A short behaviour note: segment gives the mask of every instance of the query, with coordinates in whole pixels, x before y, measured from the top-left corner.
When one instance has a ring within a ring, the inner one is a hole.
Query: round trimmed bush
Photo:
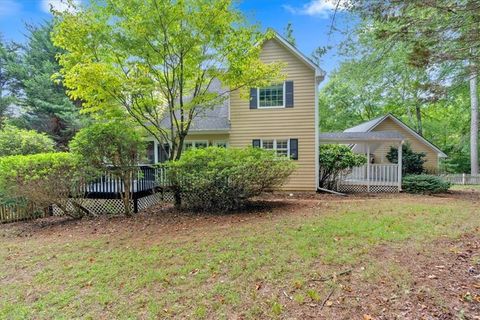
[[[25,155],[41,153],[48,153],[54,151],[54,141],[46,135],[42,133],[39,133],[33,130],[24,130],[7,124],[0,132],[0,156]]]
[[[236,209],[243,206],[249,199],[266,191],[272,191],[280,187],[292,173],[295,167],[293,161],[284,157],[278,157],[273,152],[251,147],[242,149],[230,148],[209,147],[204,149],[194,149],[186,151],[182,156],[180,160],[167,163],[169,176],[177,195],[177,204],[187,209],[197,211],[227,211]]]
[[[450,183],[437,176],[423,174],[421,175],[410,175],[403,178],[402,185],[402,189],[408,193],[423,194],[428,194],[443,193],[448,191],[451,185]]]

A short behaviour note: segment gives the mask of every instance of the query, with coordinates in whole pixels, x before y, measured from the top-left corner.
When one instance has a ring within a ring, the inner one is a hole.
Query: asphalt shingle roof
[[[344,130],[344,132],[365,132],[369,131],[372,127],[376,126],[381,120],[385,118],[385,116],[382,116],[378,117],[369,121],[365,122],[353,127]]]
[[[362,141],[400,141],[404,140],[404,136],[402,136],[399,132],[393,131],[376,131],[374,132],[342,132],[324,133],[320,133],[319,136],[320,142],[325,141],[349,142]]]

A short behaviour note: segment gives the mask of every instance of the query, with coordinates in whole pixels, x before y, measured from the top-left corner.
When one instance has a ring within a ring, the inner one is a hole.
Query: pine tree
[[[2,39],[0,34],[0,128],[2,128],[10,105],[15,103],[15,96],[19,89],[19,84],[16,77],[14,75],[18,58],[18,54],[15,45],[5,43]]]
[[[55,141],[58,149],[65,149],[69,141],[82,125],[83,117],[79,113],[79,102],[71,101],[66,94],[63,83],[52,80],[52,76],[61,70],[56,56],[64,52],[53,45],[50,36],[53,26],[50,22],[41,26],[27,26],[28,34],[28,42],[23,49],[24,53],[17,76],[20,80],[23,93],[19,100],[25,112],[22,117],[24,123],[27,128],[46,133]]]

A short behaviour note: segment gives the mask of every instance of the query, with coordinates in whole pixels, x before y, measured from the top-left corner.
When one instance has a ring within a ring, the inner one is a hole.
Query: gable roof
[[[445,153],[432,143],[425,138],[420,135],[414,130],[407,125],[399,119],[390,113],[379,117],[350,128],[343,131],[346,132],[370,132],[381,123],[387,119],[391,119],[395,123],[410,133],[422,143],[437,152],[440,157],[448,157]]]
[[[334,141],[344,143],[348,142],[348,143],[380,141],[402,141],[406,138],[397,131],[378,131],[376,132],[343,132],[321,133],[319,135],[319,139],[325,143],[330,143]]]
[[[322,69],[315,63],[289,42],[275,30],[271,29],[272,30],[274,34],[274,38],[280,43],[289,51],[295,55],[300,60],[315,71],[315,75],[319,82],[323,80],[326,74],[326,72]]]

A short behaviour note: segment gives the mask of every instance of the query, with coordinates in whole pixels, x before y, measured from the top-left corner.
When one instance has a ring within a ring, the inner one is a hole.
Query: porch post
[[[398,187],[399,193],[402,189],[402,174],[403,158],[402,160],[403,154],[403,142],[402,140],[399,144],[398,151]]]
[[[367,191],[369,194],[370,190],[370,145],[371,144],[367,143]]]

